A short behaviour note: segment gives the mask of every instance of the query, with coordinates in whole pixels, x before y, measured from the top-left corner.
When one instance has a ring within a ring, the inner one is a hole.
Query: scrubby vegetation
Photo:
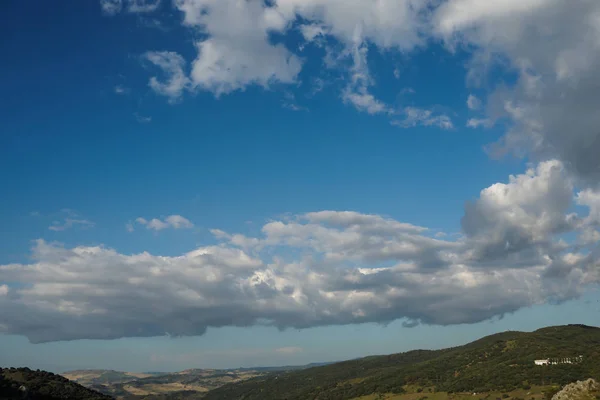
[[[9,400],[25,398],[31,400],[57,400],[61,399],[86,400],[108,400],[113,398],[84,387],[59,375],[39,370],[35,371],[28,368],[0,368],[0,398]]]
[[[436,351],[420,350],[385,356],[376,356],[299,371],[275,374],[221,387],[211,391],[206,395],[205,400],[233,400],[237,399],[252,400],[300,400],[313,399],[317,400],[350,399],[373,394],[394,393],[404,393],[407,386],[429,388],[433,393],[440,392],[450,393],[469,392],[477,393],[498,391],[504,393],[532,386],[563,385],[581,379],[600,377],[600,328],[577,325],[544,328],[531,333],[517,332],[506,332],[489,336],[464,346]],[[534,366],[534,359],[571,357],[583,355],[582,363],[545,366]]]
[[[463,346],[435,351],[419,350],[384,356],[375,356],[305,369],[283,371],[272,368],[268,371],[246,370],[227,371],[209,370],[189,370],[181,373],[147,376],[128,381],[133,374],[99,371],[101,379],[89,381],[108,394],[128,400],[349,400],[551,400],[564,385],[579,380],[600,378],[600,328],[577,325],[543,328],[533,333],[507,332],[489,336]],[[12,368],[0,370],[0,399],[21,399],[23,392],[18,390],[21,385],[27,386],[30,400],[81,399],[107,400],[111,397],[83,387],[61,376],[46,372]],[[580,357],[580,363],[539,366],[534,365],[535,359]],[[597,390],[577,400],[600,400],[600,394]],[[227,381],[233,382],[220,387]],[[112,380],[110,385],[102,384]]]

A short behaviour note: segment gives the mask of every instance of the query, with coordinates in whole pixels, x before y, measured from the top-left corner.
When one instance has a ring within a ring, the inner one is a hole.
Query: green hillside
[[[84,387],[59,375],[43,371],[35,371],[28,368],[0,368],[0,399],[5,399],[9,400],[26,398],[30,400],[57,400],[61,399],[84,400],[110,400],[110,397]],[[27,388],[25,392],[20,390],[21,387]]]
[[[580,325],[570,325],[545,328],[530,333],[520,332],[506,332],[489,336],[463,346],[435,351],[420,350],[385,356],[375,356],[298,371],[273,374],[239,383],[226,385],[208,392],[203,399],[210,400],[264,400],[351,399],[370,394],[403,393],[407,387],[424,388],[432,392],[483,392],[500,391],[507,392],[535,385],[563,385],[579,379],[600,378],[600,328]],[[534,365],[535,359],[574,357],[583,355],[581,363],[543,366]]]

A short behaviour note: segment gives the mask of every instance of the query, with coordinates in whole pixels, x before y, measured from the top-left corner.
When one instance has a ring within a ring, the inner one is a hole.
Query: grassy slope
[[[489,336],[464,346],[436,351],[415,351],[385,356],[376,356],[299,371],[277,374],[229,385],[210,391],[204,398],[208,400],[226,399],[263,400],[351,399],[377,393],[403,393],[407,384],[423,387],[434,387],[436,392],[490,392],[496,390],[507,392],[529,385],[554,384],[562,385],[580,379],[600,377],[600,328],[576,325],[544,328],[532,333],[516,332],[507,332]],[[584,355],[584,362],[576,365],[557,365],[545,367],[534,366],[533,360],[541,358],[570,357]]]

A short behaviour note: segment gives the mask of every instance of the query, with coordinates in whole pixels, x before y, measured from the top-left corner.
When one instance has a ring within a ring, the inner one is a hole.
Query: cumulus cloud
[[[600,133],[597,128],[600,124],[600,93],[596,84],[600,79],[600,2],[593,0],[582,0],[575,3],[558,0],[507,0],[490,2],[475,0],[385,0],[375,1],[301,0],[246,1],[230,0],[176,0],[169,4],[177,9],[182,24],[194,32],[197,54],[194,60],[186,60],[177,53],[165,51],[149,52],[147,57],[164,71],[166,79],[151,78],[151,88],[175,102],[186,91],[206,90],[219,96],[254,85],[269,87],[277,83],[296,84],[305,61],[281,41],[273,39],[297,31],[304,39],[299,47],[315,42],[327,49],[325,63],[336,66],[337,77],[349,80],[340,93],[341,100],[369,114],[390,113],[391,107],[376,96],[374,79],[369,75],[366,49],[370,46],[381,53],[399,51],[405,54],[442,39],[451,51],[461,47],[471,54],[468,75],[470,84],[487,82],[485,78],[495,64],[517,75],[516,83],[498,85],[488,82],[492,92],[481,99],[472,95],[468,97],[468,108],[476,110],[485,102],[487,115],[469,119],[467,127],[488,127],[500,118],[508,121],[506,134],[488,150],[496,156],[511,153],[521,156],[530,155],[537,161],[559,159],[585,185],[597,186],[600,178]],[[402,126],[422,124],[447,128],[452,124],[447,116],[432,117],[424,110],[403,107],[406,121],[395,123]],[[152,11],[159,2],[147,0],[101,0],[102,9],[110,15],[122,9]],[[340,50],[335,63],[330,63],[333,47]]]
[[[553,241],[554,236],[573,231],[578,226],[581,220],[574,214],[567,213],[573,198],[573,183],[568,177],[562,163],[556,160],[540,163],[536,168],[531,168],[523,175],[511,176],[508,183],[498,183],[483,190],[478,200],[467,204],[461,226],[471,242],[470,257],[474,262],[493,263],[499,260],[505,260],[507,256],[514,258],[514,266],[532,266],[542,264],[545,257],[551,257],[562,250],[562,243]]]
[[[573,196],[573,184],[563,163],[554,159],[531,167],[527,172],[482,190],[479,197],[465,207],[462,237],[449,241],[435,231],[384,216],[347,211],[318,211],[267,222],[257,237],[212,230],[218,245],[204,246],[172,258],[148,253],[126,254],[101,246],[80,246],[68,248],[38,240],[32,249],[33,263],[0,265],[0,274],[8,284],[0,288],[0,307],[4,333],[25,335],[33,342],[89,338],[108,339],[131,336],[202,335],[208,327],[266,325],[281,328],[305,328],[324,325],[403,320],[407,327],[421,323],[442,325],[478,322],[536,304],[575,298],[588,286],[600,283],[600,258],[592,242],[587,248],[579,242],[565,242],[565,233],[583,234],[596,218],[597,194],[585,192]],[[188,226],[189,221],[178,215],[161,220],[136,220],[150,229]],[[575,197],[587,215],[568,214]]]
[[[487,101],[489,118],[507,118],[509,127],[503,138],[489,149],[495,154],[500,155],[510,152],[519,156],[527,154],[538,160],[557,158],[580,180],[579,184],[597,186],[600,181],[600,141],[600,116],[596,111],[600,105],[600,93],[597,89],[600,74],[600,2],[585,0],[574,3],[557,0],[544,0],[481,2],[474,0],[449,0],[436,9],[432,21],[437,33],[452,46],[464,46],[474,49],[471,75],[482,75],[499,61],[519,75],[515,85],[501,85],[489,95]]]
[[[0,310],[4,332],[27,335],[32,341],[138,336],[202,334],[208,327],[263,325],[302,328],[322,325],[403,320],[406,327],[421,323],[445,325],[480,321],[532,305],[575,298],[589,285],[600,283],[598,243],[600,219],[600,114],[596,113],[600,105],[600,5],[599,1],[515,0],[488,2],[476,0],[417,0],[373,1],[307,0],[242,1],[230,0],[174,0],[183,24],[195,33],[197,54],[192,61],[170,51],[150,51],[145,58],[160,69],[164,76],[149,79],[152,90],[176,102],[187,91],[205,90],[219,96],[254,85],[267,88],[279,83],[296,84],[305,61],[274,37],[298,28],[306,45],[336,42],[338,53],[327,47],[325,63],[347,80],[340,93],[341,100],[366,113],[392,115],[394,125],[454,127],[450,117],[429,109],[405,106],[395,109],[376,97],[376,83],[370,73],[368,48],[408,52],[433,40],[443,40],[450,50],[465,48],[472,54],[467,75],[469,85],[480,85],[496,63],[517,76],[515,83],[497,85],[482,99],[469,96],[467,107],[478,111],[485,102],[484,114],[468,120],[467,127],[488,127],[501,119],[508,128],[500,141],[489,147],[491,154],[527,156],[536,162],[526,172],[482,190],[477,199],[467,203],[461,223],[463,235],[453,240],[441,233],[385,217],[351,212],[323,211],[267,222],[257,237],[213,229],[218,245],[202,247],[174,258],[146,253],[128,255],[103,247],[62,247],[39,240],[33,248],[34,263],[0,266],[1,275],[18,286],[0,285]],[[138,219],[134,222],[153,230],[190,227],[192,223],[181,216],[163,219]],[[102,11],[112,15],[137,4],[141,13],[150,2],[101,0]],[[574,201],[586,214],[573,213]]]
[[[187,219],[179,215],[170,215],[163,220],[155,218],[148,220],[142,217],[138,217],[135,221],[136,223],[144,226],[148,229],[158,231],[163,230],[168,228],[177,229],[188,229],[194,227],[193,223]],[[133,232],[134,228],[133,223],[127,223],[126,228],[129,232]]]
[[[587,206],[590,210],[589,216],[587,217],[586,222],[592,225],[600,225],[600,190],[585,189],[577,194],[577,203],[582,206]]]
[[[174,6],[181,12],[183,24],[201,34],[196,44],[198,56],[191,64],[191,71],[186,77],[192,90],[207,90],[218,96],[242,89],[249,85],[268,87],[274,83],[295,83],[304,62],[284,45],[271,40],[271,34],[285,34],[295,27],[295,23],[301,19],[312,22],[299,25],[299,29],[307,44],[328,37],[332,37],[344,44],[348,50],[356,49],[360,44],[356,41],[359,30],[361,42],[374,43],[379,46],[407,50],[424,41],[418,31],[427,25],[421,17],[421,11],[427,7],[428,0],[408,0],[375,2],[343,2],[335,0],[318,0],[307,2],[299,0],[280,0],[271,2],[226,0],[174,0]],[[341,96],[344,100],[370,113],[379,113],[385,111],[385,106],[366,91],[366,86],[363,81],[355,89],[347,88]],[[173,91],[179,96],[183,90],[157,90],[157,92],[173,98]],[[187,87],[187,82],[178,79],[177,89]],[[353,51],[343,51],[348,55]]]
[[[301,60],[281,44],[272,44],[269,39],[270,33],[284,32],[289,22],[276,8],[267,6],[264,2],[254,1],[241,2],[228,0],[224,1],[202,0],[176,0],[175,5],[183,14],[184,24],[205,34],[206,38],[197,42],[198,57],[193,61],[190,78],[194,88],[213,92],[216,96],[245,88],[248,84],[256,84],[267,88],[272,82],[294,83],[301,68]]]

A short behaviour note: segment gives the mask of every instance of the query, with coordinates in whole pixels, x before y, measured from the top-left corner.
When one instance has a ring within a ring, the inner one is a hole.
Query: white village
[[[540,359],[534,361],[535,365],[539,365],[542,366],[547,365],[570,364],[578,363],[582,361],[583,357],[584,356],[580,355],[576,357],[558,358]]]

